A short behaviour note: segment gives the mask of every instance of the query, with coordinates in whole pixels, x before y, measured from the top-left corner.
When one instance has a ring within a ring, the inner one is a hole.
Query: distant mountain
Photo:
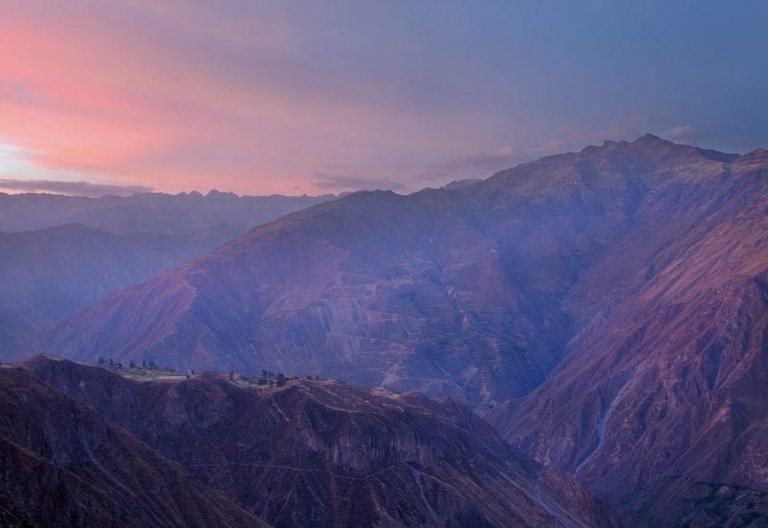
[[[204,196],[197,193],[174,195],[151,193],[138,194],[125,198],[110,196],[98,199],[35,194],[15,195],[0,194],[0,226],[12,232],[0,233],[0,359],[9,360],[16,359],[32,337],[110,292],[146,281],[163,270],[206,252],[240,235],[251,228],[288,212],[333,198],[329,196],[311,197],[244,197],[213,191]]]
[[[38,230],[65,224],[76,223],[118,234],[149,233],[171,235],[188,235],[226,226],[240,233],[286,214],[336,198],[332,195],[314,196],[239,196],[214,190],[205,195],[196,192],[173,195],[161,193],[138,193],[127,197],[111,196],[91,198],[44,194],[25,194],[11,195],[0,192],[0,232],[9,232]]]
[[[481,179],[472,179],[466,178],[468,179],[456,180],[452,181],[441,187],[441,189],[450,190],[455,190],[481,181]]]
[[[240,231],[227,227],[212,228],[206,232],[189,235],[140,234],[134,235],[118,235],[77,224],[69,224],[37,231],[10,233],[0,233],[0,360],[8,361],[17,358],[33,336],[113,291],[145,281],[164,270],[205,252],[238,235]]]
[[[501,440],[498,434],[466,408],[450,402],[437,403],[417,394],[397,395],[380,391],[372,392],[344,384],[319,381],[290,381],[283,387],[262,388],[235,376],[201,375],[185,381],[133,381],[104,370],[40,356],[28,362],[25,367],[40,380],[62,390],[127,429],[160,452],[192,471],[198,478],[278,527],[350,526],[433,527],[616,526],[616,519],[572,480],[532,462]]]
[[[37,381],[29,373],[17,368],[0,365],[0,516],[0,525],[8,528],[40,526],[68,528],[147,527],[267,527],[265,523],[247,512],[225,496],[195,480],[190,473],[138,440],[131,434],[101,417],[92,409]]]

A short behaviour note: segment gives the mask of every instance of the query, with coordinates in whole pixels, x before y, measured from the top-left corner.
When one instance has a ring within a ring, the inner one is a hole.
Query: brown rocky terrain
[[[86,403],[194,473],[200,480],[216,488],[275,526],[497,526],[616,526],[613,516],[569,477],[545,469],[506,444],[495,431],[466,408],[450,402],[438,403],[415,393],[399,395],[382,391],[370,391],[345,384],[316,381],[289,381],[284,387],[259,388],[238,377],[204,375],[180,382],[145,382],[126,379],[102,369],[38,356],[25,365],[37,378]]]
[[[138,440],[131,434],[101,417],[92,409],[37,381],[22,369],[0,365],[0,524],[5,527],[193,527],[228,527],[233,526],[264,527],[268,526],[221,494],[195,480],[190,473]]]

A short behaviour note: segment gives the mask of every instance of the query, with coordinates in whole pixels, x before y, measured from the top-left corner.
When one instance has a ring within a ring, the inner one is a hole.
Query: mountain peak
[[[632,141],[632,144],[647,145],[659,144],[662,145],[674,145],[674,143],[672,142],[650,133],[647,133]]]
[[[239,197],[238,195],[232,192],[223,192],[216,189],[211,189],[205,196],[206,198],[213,199],[238,199]]]

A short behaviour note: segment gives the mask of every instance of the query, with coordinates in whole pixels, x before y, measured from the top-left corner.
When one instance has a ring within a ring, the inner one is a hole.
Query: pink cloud
[[[400,105],[373,104],[365,98],[390,98],[374,80],[364,78],[336,78],[305,64],[295,64],[291,53],[297,32],[265,17],[263,27],[253,28],[254,19],[180,2],[158,4],[135,0],[124,0],[118,5],[92,1],[53,3],[32,1],[0,7],[0,49],[14,51],[0,54],[4,90],[0,90],[0,134],[13,143],[40,153],[36,161],[48,168],[112,175],[121,183],[151,182],[159,190],[204,189],[217,186],[240,192],[292,192],[297,185],[312,193],[314,176],[320,166],[344,162],[358,166],[376,164],[379,178],[402,178],[392,159],[396,157],[417,166],[448,158],[457,150],[466,148],[466,125],[483,119],[458,109],[452,114]],[[434,128],[442,122],[442,133],[435,135]]]

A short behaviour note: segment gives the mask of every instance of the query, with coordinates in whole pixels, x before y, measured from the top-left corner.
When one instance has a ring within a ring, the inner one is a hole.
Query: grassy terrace
[[[181,373],[169,368],[144,365],[139,366],[134,364],[126,366],[119,363],[109,363],[105,361],[100,363],[99,367],[132,380],[151,382],[175,382],[202,377],[214,377],[234,384],[241,387],[259,388],[264,389],[281,386],[290,381],[301,379],[297,376],[287,376],[282,373],[274,373],[270,371],[264,370],[261,376],[251,376],[234,372],[227,373],[211,372],[196,373],[194,370],[189,373]],[[308,376],[307,380],[322,381],[336,383],[345,383],[339,380]]]

